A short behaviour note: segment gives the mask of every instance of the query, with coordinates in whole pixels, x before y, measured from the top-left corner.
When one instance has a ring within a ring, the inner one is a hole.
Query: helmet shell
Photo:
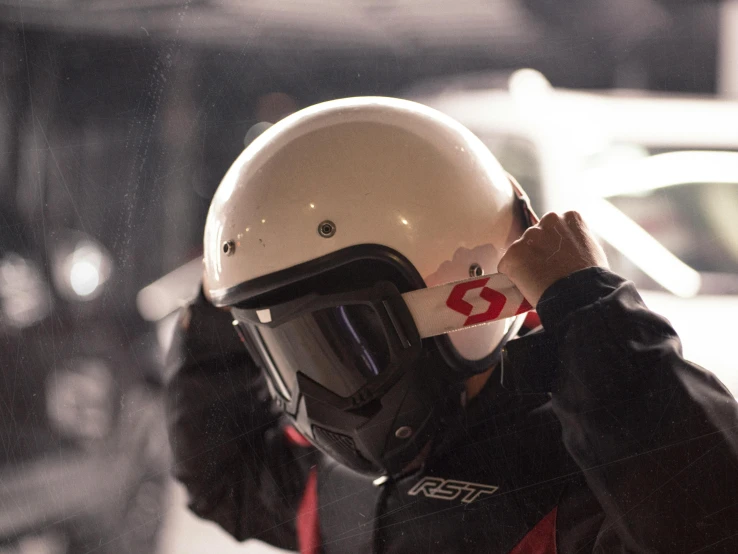
[[[520,230],[513,210],[514,192],[507,174],[483,143],[465,127],[438,111],[410,101],[379,97],[364,97],[330,101],[296,112],[268,129],[245,149],[224,177],[212,201],[206,223],[204,239],[204,290],[215,305],[227,305],[232,291],[243,284],[356,245],[379,244],[401,253],[415,268],[427,286],[468,278],[471,265],[479,265],[485,274],[495,273],[501,255]],[[451,341],[463,359],[480,360],[492,352],[505,334],[506,323],[499,322],[450,334]],[[327,220],[335,224],[333,236],[319,233],[319,225]]]

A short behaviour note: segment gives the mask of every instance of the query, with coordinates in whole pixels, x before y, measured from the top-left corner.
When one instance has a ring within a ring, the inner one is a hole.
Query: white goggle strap
[[[425,338],[473,327],[511,317],[531,310],[532,306],[528,303],[520,292],[504,274],[494,274],[489,276],[477,277],[428,288],[415,290],[401,295],[415,322],[421,338]]]

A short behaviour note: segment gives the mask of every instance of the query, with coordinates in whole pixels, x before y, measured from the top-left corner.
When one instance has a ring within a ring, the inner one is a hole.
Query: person
[[[354,98],[328,102],[299,111],[271,127],[250,144],[226,174],[213,199],[204,234],[204,275],[201,293],[181,314],[171,358],[172,378],[168,386],[168,421],[177,477],[189,490],[189,508],[201,517],[215,521],[238,540],[253,538],[305,553],[461,552],[563,554],[587,552],[692,553],[736,552],[738,537],[738,410],[735,400],[712,374],[682,358],[680,340],[666,319],[648,310],[632,284],[609,270],[603,251],[577,212],[549,213],[537,221],[522,190],[472,132],[440,113],[412,102],[385,98]],[[500,293],[486,283],[509,281],[538,313],[540,328],[524,329],[525,301],[511,317],[498,319]],[[456,318],[456,331],[427,336],[418,331],[427,323]],[[445,302],[416,302],[418,293],[425,299],[453,286]]]

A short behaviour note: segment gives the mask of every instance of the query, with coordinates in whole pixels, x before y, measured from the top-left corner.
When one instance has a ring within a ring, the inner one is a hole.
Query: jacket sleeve
[[[647,309],[632,284],[602,268],[588,268],[559,281],[545,292],[537,307],[545,330],[554,334],[560,364],[552,404],[562,425],[564,445],[582,470],[587,483],[606,514],[595,544],[595,552],[735,552],[738,541],[738,408],[734,399],[713,374],[683,359],[680,340],[667,320]]]
[[[167,421],[174,462],[174,476],[186,486],[189,496],[189,508],[200,517],[214,521],[239,540],[256,538],[283,548],[297,549],[295,516],[304,488],[311,462],[311,455],[300,451],[286,439],[277,414],[272,408],[264,379],[232,327],[230,314],[215,308],[201,295],[180,314],[167,364],[171,375],[167,387]]]

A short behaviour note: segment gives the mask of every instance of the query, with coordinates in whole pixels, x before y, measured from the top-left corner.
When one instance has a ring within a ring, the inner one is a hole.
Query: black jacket
[[[216,522],[238,539],[256,538],[286,548],[329,553],[384,552],[562,554],[590,552],[687,553],[738,553],[738,404],[712,374],[682,359],[679,339],[667,321],[646,309],[632,284],[607,271],[591,267],[558,282],[548,289],[537,306],[545,331],[508,342],[502,368],[471,403],[439,451],[415,475],[379,486],[286,437],[277,414],[271,410],[264,382],[231,329],[229,314],[214,309],[201,297],[183,314],[171,366],[176,371],[169,385],[169,428],[176,461],[175,474],[188,488],[193,512]]]

